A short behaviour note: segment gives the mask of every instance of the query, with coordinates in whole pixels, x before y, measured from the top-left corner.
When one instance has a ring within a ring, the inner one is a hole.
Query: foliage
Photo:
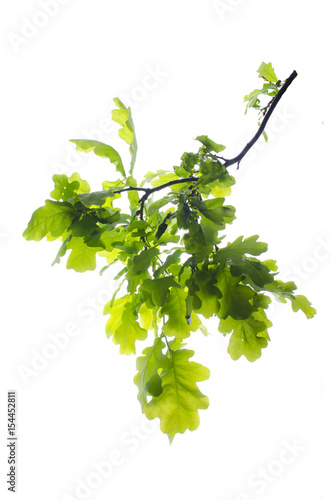
[[[267,249],[267,244],[259,241],[257,235],[248,237],[240,236],[231,242],[223,243],[225,226],[235,221],[235,208],[225,202],[236,180],[228,172],[225,159],[217,155],[226,148],[205,135],[197,136],[200,146],[195,153],[187,152],[182,155],[180,164],[169,171],[148,172],[140,184],[133,175],[137,152],[137,140],[130,110],[118,99],[113,99],[117,107],[112,113],[113,120],[120,124],[119,136],[129,145],[131,160],[128,176],[118,152],[111,146],[92,140],[72,140],[78,150],[108,158],[114,167],[111,181],[105,181],[100,191],[90,193],[89,184],[76,173],[69,178],[65,175],[53,175],[54,189],[44,206],[35,211],[23,235],[27,240],[60,239],[61,245],[53,264],[57,263],[68,252],[67,268],[82,272],[96,269],[97,255],[108,262],[100,272],[105,272],[115,261],[122,264],[122,271],[113,279],[122,280],[112,299],[105,305],[104,314],[108,316],[106,332],[124,355],[136,354],[137,343],[154,335],[137,359],[137,373],[134,378],[142,410],[148,419],[160,418],[161,429],[172,440],[176,433],[197,429],[199,422],[199,410],[208,408],[208,398],[200,392],[197,383],[209,378],[209,370],[191,359],[195,352],[186,348],[183,342],[200,329],[205,334],[204,319],[217,318],[219,332],[229,337],[228,352],[234,361],[244,355],[249,361],[257,360],[270,341],[268,330],[272,326],[266,314],[272,295],[282,302],[291,301],[293,311],[301,310],[309,319],[314,316],[315,310],[304,296],[295,294],[296,285],[292,282],[285,283],[276,278],[277,268],[275,261],[258,259]],[[278,80],[270,63],[262,63],[257,73],[266,81],[262,89],[253,91],[244,98],[248,108],[256,108],[266,114],[268,107],[261,108],[259,96],[264,95],[274,99],[283,84]],[[127,212],[115,206],[115,201],[126,194],[128,198]],[[159,194],[165,189],[169,190],[164,196]]]

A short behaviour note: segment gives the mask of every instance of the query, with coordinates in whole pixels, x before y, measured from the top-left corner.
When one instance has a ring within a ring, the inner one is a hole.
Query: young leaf
[[[137,147],[137,143],[135,131],[131,113],[131,109],[126,107],[118,98],[114,98],[114,102],[119,109],[112,110],[112,118],[115,122],[119,123],[122,127],[118,133],[120,138],[122,138],[130,147],[131,160],[130,175],[132,174],[135,164],[138,146]]]
[[[121,157],[115,149],[108,145],[96,140],[92,140],[78,139],[76,140],[72,139],[69,141],[75,144],[77,151],[81,151],[87,153],[94,150],[94,153],[102,158],[108,158],[115,166],[117,171],[121,173],[125,178],[125,172]]]
[[[194,354],[193,350],[182,349],[171,352],[171,366],[163,371],[160,376],[162,381],[162,393],[157,397],[153,397],[151,401],[144,407],[144,413],[148,419],[160,418],[161,423],[160,425],[162,432],[168,434],[170,444],[177,433],[183,433],[187,430],[193,431],[198,428],[200,421],[198,409],[207,409],[209,405],[208,397],[201,393],[196,383],[208,379],[210,375],[209,369],[196,362],[188,361]]]
[[[271,63],[267,64],[263,62],[260,66],[257,71],[259,76],[265,79],[270,82],[277,83],[278,79],[275,73]]]
[[[225,148],[225,146],[218,144],[212,140],[207,137],[209,136],[205,135],[201,135],[201,136],[196,137],[196,141],[197,140],[203,144],[207,149],[209,151],[213,151],[217,153],[218,153],[224,150]]]
[[[288,298],[292,303],[292,308],[295,313],[299,310],[302,310],[309,320],[316,314],[316,310],[311,304],[305,296],[301,295],[294,295],[292,292],[298,287],[292,282],[287,282],[285,283],[279,280],[277,280],[272,283],[265,286],[264,290],[271,292],[277,297],[280,302],[285,302]]]
[[[78,173],[73,173],[69,178],[64,174],[60,175],[58,174],[54,174],[53,177],[55,188],[50,194],[53,199],[67,201],[71,198],[78,194],[90,192],[90,188],[89,184],[85,181],[81,179]]]

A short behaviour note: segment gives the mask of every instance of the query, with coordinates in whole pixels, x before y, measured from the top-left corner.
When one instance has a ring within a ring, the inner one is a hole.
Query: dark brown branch
[[[241,152],[241,153],[234,158],[229,160],[225,160],[224,165],[226,168],[233,164],[238,164],[238,168],[240,162],[247,153],[257,141],[263,132],[270,117],[282,96],[285,92],[289,86],[296,77],[298,72],[293,71],[291,75],[285,81],[284,85],[280,89],[278,93],[275,97],[257,132],[250,142],[249,142]]]
[[[215,157],[224,160],[223,164],[226,168],[236,163],[238,168],[241,161],[247,153],[257,141],[263,132],[270,117],[281,98],[289,86],[297,76],[297,72],[293,71],[291,75],[286,79],[284,84],[270,103],[270,106],[262,122],[253,138],[249,141],[241,152],[234,159],[225,159],[221,157]],[[138,202],[141,203],[140,217],[142,217],[143,208],[145,202],[150,195],[155,192],[166,188],[172,185],[183,183],[194,182],[199,180],[199,178],[190,176],[186,178],[170,181],[154,188],[147,188],[129,187],[114,191],[114,194],[132,190],[140,191],[144,191],[145,193]]]
[[[128,191],[144,191],[146,193],[150,191],[150,189],[148,188],[144,188],[129,186],[131,187],[122,188],[124,189],[119,189],[115,191],[113,191],[113,194],[116,194]]]

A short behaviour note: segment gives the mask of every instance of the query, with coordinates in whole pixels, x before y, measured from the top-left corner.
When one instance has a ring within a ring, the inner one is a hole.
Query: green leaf
[[[158,396],[163,392],[161,378],[158,372],[161,369],[165,369],[171,367],[171,361],[162,353],[162,349],[166,346],[160,337],[155,338],[153,346],[145,348],[142,352],[143,356],[138,357],[136,361],[136,367],[138,372],[133,379],[139,391],[137,396],[143,411],[147,402],[147,395],[148,393],[153,396]]]
[[[119,123],[122,127],[118,132],[120,138],[124,140],[130,146],[129,151],[130,149],[131,159],[130,174],[131,176],[135,165],[138,147],[136,137],[130,106],[128,109],[118,98],[112,99],[119,109],[112,110],[112,117],[113,121]]]
[[[205,135],[201,135],[201,136],[196,137],[196,141],[197,140],[203,144],[207,149],[209,151],[213,151],[217,153],[218,153],[224,150],[225,148],[225,146],[218,144],[212,140],[207,137],[209,136]]]
[[[140,326],[137,320],[137,316],[134,312],[130,304],[126,304],[125,309],[122,315],[121,319],[121,323],[113,336],[114,343],[120,345],[120,354],[130,355],[136,353],[135,344],[136,340],[145,340],[147,337],[147,331]]]
[[[106,324],[106,333],[108,338],[114,334],[119,326],[120,326],[121,322],[122,315],[125,309],[126,304],[132,301],[133,295],[129,294],[124,296],[117,299],[113,296],[111,300],[105,304],[103,314],[106,315],[111,314]]]
[[[270,273],[268,268],[259,261],[255,259],[249,258],[244,258],[240,263],[231,265],[230,269],[233,276],[238,277],[245,275],[255,284],[259,287],[263,289],[264,285],[272,283],[274,281],[274,277]]]
[[[159,200],[156,201],[146,205],[147,213],[148,216],[151,216],[158,212],[159,212],[160,208],[174,201],[176,195],[172,194],[165,196]]]
[[[278,83],[278,79],[270,62],[266,64],[267,63],[262,62],[262,63],[257,71],[258,72],[258,76],[263,78],[270,82]]]
[[[288,300],[290,300],[292,304],[292,308],[295,313],[299,310],[302,310],[309,320],[316,314],[316,310],[311,304],[305,296],[301,295],[294,295],[293,292],[297,287],[292,281],[284,283],[280,280],[275,280],[274,282],[265,286],[264,290],[271,292],[277,297],[279,301],[284,303]]]
[[[189,287],[189,292],[193,297],[192,305],[195,312],[202,315],[206,318],[209,318],[218,313],[220,307],[219,300],[222,295],[219,289],[214,286],[217,281],[210,273],[204,270],[195,272],[191,279],[186,283]]]
[[[117,171],[121,173],[125,178],[125,172],[121,157],[115,149],[108,145],[99,141],[93,140],[89,140],[81,139],[75,140],[71,139],[70,142],[76,144],[77,151],[81,151],[87,153],[94,150],[94,153],[102,158],[108,158],[115,166]]]
[[[60,258],[64,256],[67,250],[67,243],[71,240],[72,236],[70,233],[63,242],[52,264],[52,266],[56,264],[56,263],[60,263]]]
[[[222,266],[224,266],[227,261],[230,261],[234,264],[238,264],[242,261],[243,257],[247,254],[257,256],[267,251],[268,247],[266,243],[261,242],[257,242],[259,235],[255,235],[250,237],[243,240],[243,236],[239,236],[234,242],[226,244],[227,246],[218,250],[214,257],[214,261]]]
[[[148,171],[144,176],[144,180],[141,184],[140,186],[142,187],[146,182],[150,183],[152,180],[164,174],[168,174],[170,172],[167,170],[158,170],[155,172]]]
[[[97,226],[98,219],[95,215],[85,214],[79,221],[75,221],[69,228],[71,231],[72,236],[77,237],[82,237],[92,233],[92,232],[99,228],[98,224]]]
[[[151,184],[152,184],[153,188],[157,187],[174,180],[178,180],[180,178],[174,173],[166,173],[160,175],[153,180]],[[181,187],[175,186],[172,187],[175,189],[181,189]]]
[[[234,207],[230,206],[223,206],[225,199],[223,198],[216,198],[204,201],[200,201],[197,199],[193,199],[191,202],[192,206],[196,207],[205,217],[223,228],[225,227],[225,223],[231,223],[235,218],[235,211]]]
[[[187,319],[186,302],[187,292],[180,288],[172,288],[169,295],[166,303],[161,310],[160,315],[161,317],[168,316],[168,319],[164,325],[163,331],[166,336],[175,336],[175,338],[181,340],[189,336],[191,331],[196,331],[202,323],[196,313],[193,312],[191,318],[191,323],[188,325]]]
[[[211,226],[202,222],[202,223],[190,226],[188,233],[184,235],[183,240],[185,247],[187,253],[194,255],[196,261],[200,262],[204,260],[209,256],[213,249],[214,245],[220,241],[217,236],[218,234],[218,230]]]
[[[316,309],[312,307],[311,303],[305,296],[301,295],[295,295],[292,297],[291,295],[290,299],[292,303],[292,308],[294,312],[297,312],[298,310],[302,310],[307,317],[309,319],[313,318],[316,313]]]
[[[80,237],[73,237],[67,244],[67,250],[71,249],[71,251],[66,264],[67,269],[72,269],[78,272],[92,271],[96,269],[96,256],[97,252],[103,250],[102,246],[93,247],[89,246],[84,242],[84,238]]]
[[[77,194],[77,190],[79,189],[79,181],[68,182],[68,177],[64,174],[60,175],[54,174],[52,178],[54,182],[55,188],[50,194],[51,197],[56,200],[61,200],[66,201],[70,198]]]
[[[147,337],[147,331],[140,326],[137,320],[138,316],[136,310],[136,306],[139,305],[139,298],[137,295],[129,294],[106,304],[104,310],[104,314],[111,314],[106,324],[106,332],[108,339],[111,335],[113,337],[113,341],[116,345],[120,345],[120,354],[130,355],[131,354],[136,354],[135,345],[136,340],[145,340]]]
[[[247,359],[247,360],[252,362],[260,357],[262,348],[267,347],[269,338],[267,331],[266,324],[262,321],[257,320],[253,317],[250,317],[244,320],[235,320],[229,317],[226,321],[229,329],[233,330],[228,347],[228,352],[233,360],[238,360],[243,354]]]
[[[182,155],[181,160],[182,160],[181,164],[181,168],[183,168],[186,172],[190,174],[194,172],[196,166],[199,162],[199,156],[198,154],[188,153],[187,152]]]
[[[39,241],[49,233],[52,237],[57,238],[61,236],[67,229],[70,225],[75,214],[74,207],[70,204],[66,202],[61,202],[50,200],[46,200],[44,206],[39,208],[35,211],[34,211],[26,229],[23,233],[23,237],[27,240]]]
[[[177,249],[170,255],[166,258],[166,260],[163,265],[157,268],[154,272],[154,276],[155,278],[159,278],[169,267],[170,266],[175,263],[179,263],[182,252],[182,250],[181,249]]]
[[[162,393],[157,397],[153,397],[151,401],[145,406],[144,411],[145,415],[149,419],[159,418],[161,431],[167,434],[171,443],[176,433],[183,433],[187,430],[193,431],[198,428],[200,421],[198,409],[207,409],[209,405],[208,397],[202,394],[196,383],[208,379],[210,375],[209,369],[196,362],[188,361],[194,354],[193,350],[182,349],[171,352],[171,367],[162,371],[161,375],[162,385]]]
[[[158,255],[159,253],[159,249],[155,247],[151,248],[143,251],[138,255],[133,258],[132,267],[132,272],[136,274],[139,274],[143,272],[148,270],[148,269],[151,265],[152,259]]]
[[[260,101],[259,97],[260,95],[264,95],[268,97],[272,97],[276,95],[278,93],[278,89],[276,85],[273,83],[265,83],[262,89],[256,89],[249,94],[244,96],[244,102],[247,102],[245,113],[246,114],[248,109],[251,108],[260,109]]]
[[[207,160],[200,163],[200,171],[201,175],[196,185],[198,186],[203,185],[210,184],[217,180],[222,187],[229,187],[235,183],[234,178],[228,174],[226,167],[220,163],[216,161]]]
[[[144,280],[141,286],[142,290],[145,290],[151,293],[152,299],[155,306],[162,307],[164,306],[167,300],[168,292],[170,287],[180,288],[180,285],[175,281],[173,277],[169,276],[164,278],[154,279],[148,279]]]
[[[78,194],[85,193],[90,191],[90,187],[87,181],[81,179],[78,173],[73,173],[69,178],[64,174],[60,175],[56,174],[53,175],[53,179],[55,188],[50,194],[53,199],[67,201],[72,198]]]
[[[233,318],[239,320],[247,319],[253,313],[253,307],[249,301],[254,297],[255,293],[249,286],[239,284],[240,279],[233,277],[228,267],[222,268],[217,268],[216,272],[217,286],[222,293],[222,297],[220,301],[220,309],[218,315],[220,319],[226,319],[229,315]]]
[[[106,190],[80,194],[78,197],[79,201],[85,206],[87,207],[96,206],[103,206],[105,202],[108,198],[114,198],[116,195],[112,192],[116,189],[112,188],[114,189],[110,189]]]

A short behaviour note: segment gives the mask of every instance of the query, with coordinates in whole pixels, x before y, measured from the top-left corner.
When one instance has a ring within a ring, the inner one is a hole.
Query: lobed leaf
[[[219,249],[214,256],[214,261],[220,265],[220,266],[224,266],[228,260],[234,264],[238,264],[242,261],[243,257],[247,254],[257,256],[267,251],[268,247],[266,243],[261,242],[257,242],[258,234],[250,237],[243,240],[243,236],[239,236],[234,242],[228,243],[226,247]]]
[[[255,296],[255,292],[249,286],[240,284],[240,279],[233,277],[228,267],[222,268],[224,269],[218,268],[215,274],[217,282],[216,285],[222,293],[222,297],[220,300],[220,309],[218,315],[219,319],[225,319],[230,315],[233,319],[242,320],[246,319],[253,313],[253,307],[250,301]]]
[[[205,270],[201,270],[194,273],[193,277],[186,283],[189,288],[189,293],[193,296],[192,307],[197,314],[201,314],[206,318],[210,318],[218,313],[220,306],[219,300],[222,296],[221,291],[214,285],[217,281],[211,273]]]
[[[207,149],[209,151],[213,151],[217,153],[218,153],[224,150],[225,148],[225,146],[218,144],[212,140],[207,137],[209,136],[205,135],[201,135],[201,136],[196,137],[196,141],[197,140],[203,144]]]
[[[147,402],[147,395],[159,396],[163,392],[161,378],[158,372],[161,369],[168,369],[171,365],[171,361],[162,353],[162,349],[166,346],[160,337],[156,337],[154,341],[153,346],[145,348],[142,352],[143,356],[138,357],[136,361],[136,367],[138,371],[134,378],[134,383],[138,386],[139,391],[137,396],[143,411]]]
[[[266,64],[263,61],[257,71],[258,72],[258,76],[263,78],[270,82],[278,83],[278,79],[270,62]]]
[[[99,251],[103,250],[102,246],[88,246],[84,241],[84,237],[72,237],[66,246],[67,250],[71,250],[66,265],[67,269],[72,269],[78,272],[92,271],[96,269],[96,255]]]
[[[167,277],[156,279],[148,279],[144,280],[141,286],[142,290],[145,290],[151,293],[152,300],[155,306],[159,307],[163,307],[166,303],[169,289],[174,287],[176,288],[180,288],[180,285],[175,281],[173,277],[167,275]]]
[[[90,187],[87,181],[81,179],[78,173],[73,173],[69,178],[64,174],[60,175],[55,173],[52,178],[54,182],[54,190],[49,194],[53,199],[67,201],[72,198],[79,194],[83,193],[87,193],[90,191]]]
[[[223,198],[215,198],[208,200],[204,201],[200,201],[196,199],[192,200],[191,204],[199,210],[205,217],[213,222],[217,225],[222,229],[225,227],[225,223],[231,223],[235,218],[235,211],[234,207],[230,206],[223,206],[225,199]]]
[[[72,222],[75,212],[74,207],[67,202],[62,202],[50,200],[46,200],[44,206],[34,211],[26,229],[23,233],[23,237],[27,240],[39,241],[49,233],[52,237],[57,238],[61,236],[65,232]]]
[[[121,157],[117,151],[111,146],[96,140],[76,139],[76,140],[72,139],[69,141],[75,144],[77,151],[81,151],[87,153],[94,150],[94,153],[102,158],[108,158],[111,163],[115,165],[117,171],[121,173],[125,178],[125,172]]]
[[[119,123],[122,127],[118,132],[120,138],[124,140],[130,146],[129,149],[131,156],[130,176],[132,173],[135,165],[138,147],[136,137],[135,130],[130,107],[128,108],[122,103],[120,99],[116,98],[115,97],[114,102],[119,109],[114,109],[112,112],[112,118],[115,122]]]
[[[262,348],[267,347],[269,338],[267,331],[267,325],[263,322],[252,316],[244,320],[236,320],[230,317],[226,321],[226,327],[233,331],[228,346],[228,352],[233,360],[238,360],[243,354],[247,359],[247,360],[252,362],[260,357]]]
[[[116,345],[120,345],[120,354],[130,355],[131,354],[136,354],[135,345],[136,340],[145,340],[147,337],[147,331],[139,325],[137,320],[138,316],[136,308],[139,298],[137,295],[129,294],[107,303],[104,309],[104,314],[111,314],[106,324],[106,333],[108,338],[112,335],[113,341]]]
[[[261,288],[263,288],[266,284],[270,284],[274,281],[274,277],[270,272],[266,265],[255,259],[244,258],[241,262],[237,264],[232,264],[230,267],[231,274],[236,277],[239,277],[243,275],[247,276],[254,284]]]
[[[194,354],[194,350],[180,349],[171,352],[170,358],[171,366],[163,371],[160,376],[162,383],[162,393],[158,396],[153,398],[144,408],[145,415],[149,419],[159,418],[162,432],[167,433],[170,444],[177,433],[183,433],[187,430],[193,431],[198,428],[200,421],[198,409],[207,409],[209,405],[208,397],[201,393],[196,383],[208,379],[210,375],[209,369],[196,362],[188,361]]]
[[[163,333],[167,336],[174,336],[176,339],[181,340],[190,336],[190,331],[196,331],[202,323],[196,313],[192,313],[190,324],[187,321],[187,313],[186,302],[187,292],[181,288],[172,288],[167,301],[161,310],[160,317],[168,316],[168,318],[163,327]]]

